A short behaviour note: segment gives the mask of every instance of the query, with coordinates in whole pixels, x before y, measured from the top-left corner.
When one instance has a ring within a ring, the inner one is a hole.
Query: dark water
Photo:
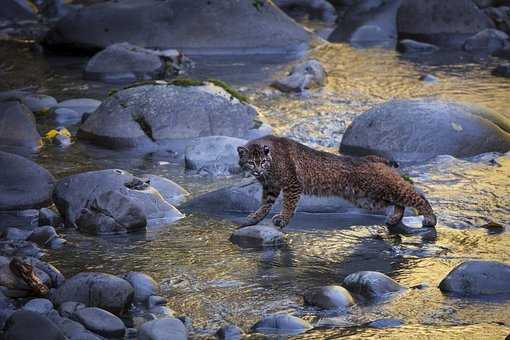
[[[305,339],[368,338],[451,339],[503,339],[510,331],[510,301],[501,299],[482,300],[447,297],[437,289],[438,282],[457,264],[467,259],[489,259],[510,263],[510,238],[507,231],[492,235],[479,226],[490,221],[510,226],[510,156],[486,155],[474,160],[459,160],[449,157],[441,157],[426,164],[404,169],[430,199],[439,216],[438,235],[434,240],[389,235],[378,218],[343,216],[337,225],[321,229],[311,216],[309,225],[289,228],[284,245],[277,249],[243,249],[227,241],[235,225],[230,222],[193,214],[171,225],[139,235],[111,238],[88,237],[71,231],[64,232],[68,244],[60,250],[48,252],[45,259],[56,266],[68,277],[81,271],[101,271],[116,274],[135,270],[147,273],[161,283],[162,292],[178,315],[190,315],[195,326],[194,337],[210,334],[218,327],[231,322],[246,330],[263,316],[271,313],[288,312],[313,322],[318,328],[294,338]],[[250,96],[252,102],[260,108],[263,120],[275,126],[277,133],[291,136],[304,142],[334,150],[338,145],[344,130],[355,116],[374,105],[393,98],[435,97],[466,101],[483,105],[510,117],[509,100],[510,80],[489,75],[495,59],[448,53],[417,57],[403,57],[396,52],[376,49],[356,50],[344,45],[331,45],[312,52],[327,68],[329,79],[326,88],[303,95],[278,95],[265,87],[275,73],[283,71],[286,61],[280,58],[231,60],[225,59],[199,59],[191,75],[200,78],[220,78],[231,82]],[[70,174],[97,169],[120,168],[138,174],[150,173],[164,176],[180,184],[196,195],[241,180],[237,178],[212,179],[184,174],[182,162],[165,152],[142,155],[107,151],[75,143],[68,150],[49,145],[33,157],[59,178]],[[81,80],[81,70],[86,59],[78,56],[33,56],[28,43],[0,43],[2,89],[31,86],[60,100],[79,97],[104,98],[113,86]],[[360,269],[382,271],[407,287],[424,284],[425,289],[410,289],[392,299],[373,304],[359,304],[344,313],[324,312],[303,306],[302,295],[308,288],[331,284],[340,284],[345,276]],[[365,326],[370,320],[400,319],[404,324],[398,328],[376,329]],[[56,125],[50,117],[38,117],[40,132],[44,133]],[[430,85],[417,79],[426,72],[436,75],[440,80]],[[410,216],[405,223],[418,226],[419,220]]]

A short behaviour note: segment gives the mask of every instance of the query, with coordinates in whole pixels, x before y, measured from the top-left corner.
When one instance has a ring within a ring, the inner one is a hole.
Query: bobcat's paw
[[[250,213],[243,221],[242,221],[237,229],[240,229],[245,227],[254,225],[258,223],[259,222],[258,220],[253,218]]]
[[[278,215],[273,216],[272,221],[273,224],[281,229],[282,229],[287,225],[288,221],[284,219],[284,217],[280,214],[276,214]]]

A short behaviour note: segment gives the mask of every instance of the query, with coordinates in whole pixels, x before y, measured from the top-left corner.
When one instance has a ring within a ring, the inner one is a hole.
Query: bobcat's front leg
[[[238,229],[244,227],[254,225],[258,223],[265,218],[270,211],[273,205],[280,193],[280,189],[275,186],[263,185],[261,205],[256,211],[248,215],[245,221],[241,225]]]
[[[299,183],[294,183],[290,185],[283,188],[283,207],[281,212],[277,215],[273,216],[272,221],[274,225],[283,229],[288,223],[290,219],[294,213],[302,191]]]

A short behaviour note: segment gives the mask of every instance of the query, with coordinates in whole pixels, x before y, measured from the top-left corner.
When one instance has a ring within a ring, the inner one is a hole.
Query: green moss
[[[402,174],[401,177],[406,181],[412,184],[414,184],[413,180],[411,179],[409,175],[405,174]]]
[[[189,78],[176,78],[169,82],[170,85],[178,86],[182,86],[186,87],[191,86],[200,86],[204,85],[204,82],[202,81]]]
[[[237,99],[242,102],[248,102],[248,98],[236,90],[226,83],[220,80],[214,79],[210,79],[207,81],[213,84],[222,88],[233,97]]]

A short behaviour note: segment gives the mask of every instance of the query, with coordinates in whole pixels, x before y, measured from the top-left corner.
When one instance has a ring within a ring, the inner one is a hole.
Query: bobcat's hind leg
[[[254,225],[258,223],[265,218],[270,211],[273,205],[280,193],[280,189],[278,187],[274,186],[267,185],[263,185],[262,197],[261,202],[261,206],[254,212],[248,215],[244,222],[237,228],[239,229],[248,226]]]
[[[405,209],[403,206],[399,205],[393,205],[393,210],[386,218],[385,224],[389,226],[394,226],[401,222],[402,219],[404,214]]]

